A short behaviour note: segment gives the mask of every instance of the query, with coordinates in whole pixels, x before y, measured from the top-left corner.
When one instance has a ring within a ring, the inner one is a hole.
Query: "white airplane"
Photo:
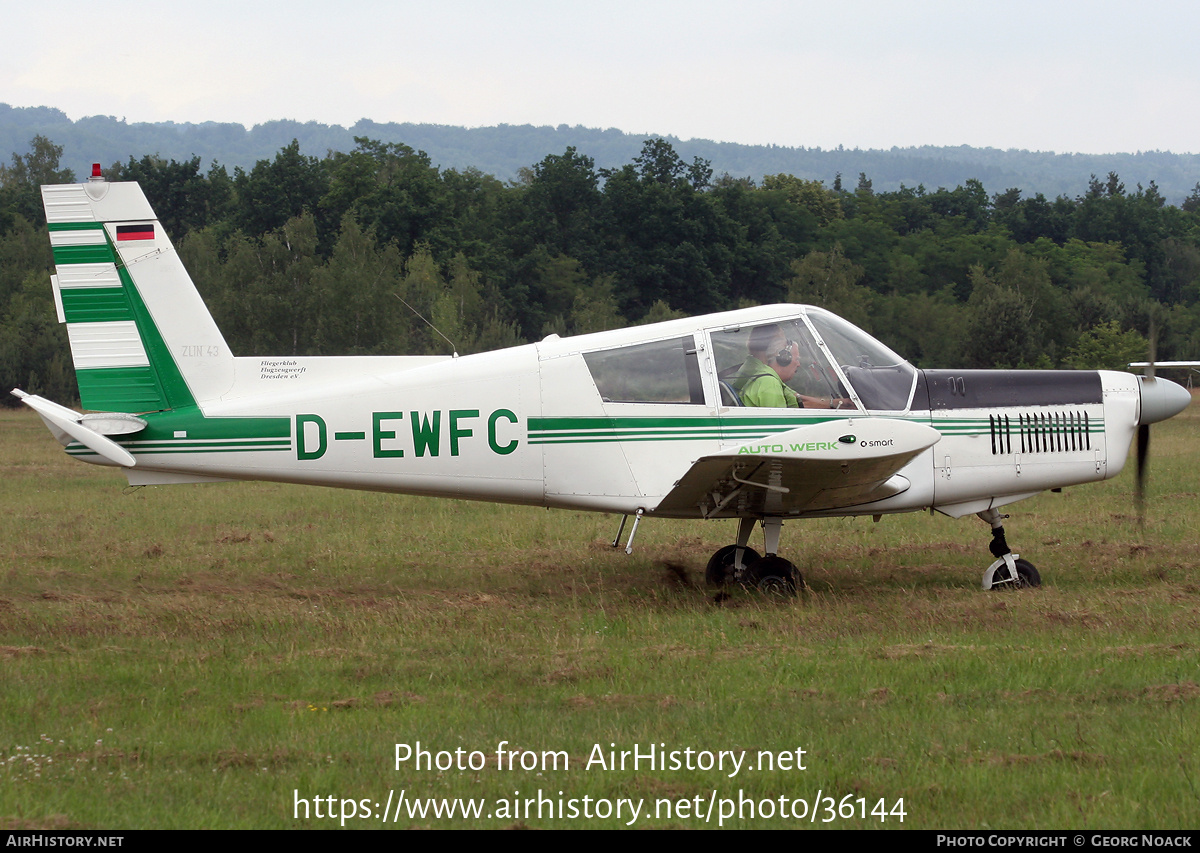
[[[626,551],[643,516],[738,519],[736,540],[713,555],[705,573],[712,584],[734,582],[785,593],[801,582],[794,565],[779,555],[780,527],[785,519],[886,514],[931,509],[956,518],[975,513],[992,527],[992,561],[982,586],[1037,586],[1039,573],[1007,546],[999,508],[1045,490],[1111,478],[1123,469],[1135,429],[1174,416],[1190,403],[1190,394],[1174,382],[1109,371],[918,370],[856,327],[819,307],[771,305],[536,343],[463,357],[234,357],[137,183],[107,183],[96,166],[89,182],[41,188],[57,272],[52,282],[59,320],[66,323],[85,415],[20,390],[12,391],[39,414],[69,455],[94,464],[120,467],[132,485],[265,480],[608,512],[635,516]],[[806,404],[804,408],[750,406],[749,347],[766,336],[780,345],[769,357]],[[762,557],[748,545],[756,524],[765,530]]]

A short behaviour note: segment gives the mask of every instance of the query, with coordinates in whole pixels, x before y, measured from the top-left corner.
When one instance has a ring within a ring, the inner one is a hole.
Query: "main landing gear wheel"
[[[719,587],[728,584],[733,580],[736,569],[736,553],[739,548],[735,543],[723,547],[714,553],[708,562],[705,573],[706,581],[709,586]],[[742,564],[744,568],[761,559],[759,553],[748,547],[742,547]]]
[[[799,573],[791,562],[778,556],[767,556],[753,562],[746,569],[746,584],[755,588],[766,595],[792,596],[803,583]]]

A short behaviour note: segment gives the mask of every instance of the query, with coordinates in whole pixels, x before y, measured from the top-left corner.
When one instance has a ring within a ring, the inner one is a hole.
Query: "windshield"
[[[830,351],[865,408],[873,410],[902,411],[908,408],[916,377],[916,369],[901,357],[854,325],[827,311],[817,308],[807,308],[807,316],[820,338]]]

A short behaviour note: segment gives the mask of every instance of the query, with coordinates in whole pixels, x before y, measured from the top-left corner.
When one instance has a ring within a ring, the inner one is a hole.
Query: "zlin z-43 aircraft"
[[[1042,491],[1114,477],[1124,466],[1134,432],[1179,413],[1191,401],[1188,391],[1167,380],[1101,371],[919,370],[854,326],[819,307],[772,305],[566,338],[467,356],[327,357],[233,357],[138,184],[105,182],[97,167],[88,183],[42,187],[57,274],[51,279],[60,322],[66,322],[85,415],[20,390],[12,391],[37,412],[69,454],[90,463],[122,468],[132,485],[264,480],[609,512],[635,516],[626,551],[643,516],[737,520],[736,541],[714,553],[705,573],[712,584],[737,582],[769,591],[790,591],[800,580],[793,564],[779,555],[780,528],[786,519],[885,514],[931,509],[956,518],[975,513],[992,527],[992,563],[984,572],[983,587],[1038,585],[1038,572],[1007,546],[999,508]],[[763,555],[749,547],[755,525],[763,527]]]

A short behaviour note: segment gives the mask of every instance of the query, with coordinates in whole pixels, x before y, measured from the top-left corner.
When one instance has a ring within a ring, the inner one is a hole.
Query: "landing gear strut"
[[[737,542],[719,549],[710,559],[706,568],[706,580],[710,586],[723,586],[731,582],[755,588],[764,593],[776,595],[792,595],[803,582],[799,572],[791,562],[776,555],[783,519],[773,518],[763,519],[765,556],[761,556],[747,545],[757,519],[743,517],[739,522]]]
[[[1007,543],[1002,522],[1007,516],[1001,515],[997,509],[992,508],[976,514],[992,527],[992,540],[988,548],[996,559],[983,574],[982,587],[986,590],[1002,588],[1030,588],[1040,586],[1041,582],[1039,573],[1033,564],[1012,552]]]

